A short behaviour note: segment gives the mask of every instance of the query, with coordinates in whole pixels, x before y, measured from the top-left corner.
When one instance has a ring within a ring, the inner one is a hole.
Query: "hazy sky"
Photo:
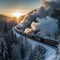
[[[40,4],[40,0],[0,0],[0,13],[4,13],[7,14],[8,13],[9,14],[13,12],[18,10],[22,12],[22,13],[26,13],[33,9],[38,8]]]

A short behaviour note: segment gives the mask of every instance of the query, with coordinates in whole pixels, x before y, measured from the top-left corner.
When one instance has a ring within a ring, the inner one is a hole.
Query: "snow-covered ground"
[[[36,44],[39,44],[43,46],[47,49],[47,52],[45,54],[45,60],[55,60],[56,58],[56,50],[50,46],[48,45],[46,45],[42,43],[36,42],[30,39],[28,39],[29,41],[32,45],[33,48]]]
[[[26,25],[25,24],[23,24],[23,27],[27,26],[24,31],[24,30],[20,28],[20,29],[17,29],[20,30],[20,31],[23,30],[24,33],[27,33],[27,34],[30,33],[30,34],[33,34],[34,33],[34,31],[37,31],[37,33],[35,35],[39,36],[39,37],[45,38],[45,39],[52,39],[52,40],[55,40],[55,35],[57,32],[58,31],[58,20],[48,16],[46,16],[45,18],[39,18],[38,16],[35,20],[38,21],[36,22],[34,20],[31,23],[30,22],[27,24],[27,21],[30,21],[30,20],[23,20],[24,23],[26,23]],[[47,51],[44,56],[45,57],[45,60],[58,60],[56,58],[57,55],[56,55],[57,50],[54,48],[48,45],[44,44],[40,42],[40,43],[32,40],[32,39],[27,38],[19,34],[19,33],[16,32],[13,27],[13,31],[14,31],[14,33],[16,33],[16,35],[17,37],[20,37],[20,36],[23,37],[23,40],[25,40],[25,39],[28,40],[28,41],[32,46],[33,49],[36,45],[39,44],[43,46],[47,49]],[[18,24],[17,27],[20,27],[21,23]],[[29,26],[27,26],[28,24],[30,24],[30,29]],[[16,27],[16,26],[15,26]]]
[[[47,49],[47,51],[44,56],[45,58],[45,60],[56,60],[56,51],[57,53],[56,49],[48,45],[34,41],[25,37],[20,35],[20,34],[15,31],[13,27],[14,34],[15,32],[16,34],[17,35],[15,36],[20,37],[20,36],[24,38],[22,39],[25,40],[25,39],[32,45],[32,49],[38,44],[42,45],[43,46]]]
[[[30,34],[28,33],[33,34],[46,39],[50,39],[55,40],[57,32],[58,32],[58,20],[51,17],[50,16],[54,9],[60,8],[59,5],[60,7],[60,2],[59,4],[60,1],[58,0],[46,0],[44,1],[42,0],[40,4],[40,8],[39,8],[34,11],[32,11],[26,15],[25,16],[21,22],[16,26],[15,27],[20,28],[17,30],[20,30],[22,32],[28,34],[26,35]],[[45,54],[44,55],[44,60],[57,60],[56,57],[57,57],[56,52],[57,54],[57,50],[51,46],[44,44],[40,42],[33,41],[33,40],[21,35],[18,33],[16,31],[14,28],[14,26],[12,29],[15,34],[16,34],[17,38],[22,37],[20,38],[23,38],[18,40],[18,44],[14,43],[16,44],[13,43],[12,48],[13,46],[12,53],[12,57],[15,58],[13,57],[17,58],[14,60],[20,60],[20,57],[21,59],[19,52],[20,54],[20,40],[26,41],[27,39],[28,43],[29,43],[33,46],[32,47],[33,50],[35,46],[39,44],[44,47],[45,47],[46,51],[47,50]],[[59,54],[58,58],[60,56]],[[0,43],[1,45],[1,40]]]

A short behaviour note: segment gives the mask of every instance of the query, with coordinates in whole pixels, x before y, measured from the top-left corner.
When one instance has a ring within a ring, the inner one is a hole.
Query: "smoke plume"
[[[42,18],[48,16],[50,16],[54,9],[60,9],[60,0],[41,0],[40,7],[39,9],[34,10],[30,12],[25,16],[23,20],[20,24],[20,27],[23,27],[24,29],[30,26],[33,20],[34,21],[37,17]]]

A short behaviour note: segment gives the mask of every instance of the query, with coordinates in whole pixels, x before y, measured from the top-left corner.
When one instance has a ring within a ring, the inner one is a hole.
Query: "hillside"
[[[20,17],[18,21],[17,21],[15,17],[12,18],[1,15],[0,20],[1,18],[0,22],[1,20],[0,25],[1,29],[0,36],[0,60],[60,60],[60,10],[55,10],[58,8],[60,8],[59,2],[60,0],[42,0],[40,4],[40,7],[37,9],[33,10],[25,15]]]

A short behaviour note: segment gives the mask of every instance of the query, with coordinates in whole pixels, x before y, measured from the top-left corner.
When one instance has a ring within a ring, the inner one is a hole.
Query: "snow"
[[[31,43],[33,48],[34,48],[36,44],[39,44],[43,46],[47,49],[47,52],[45,54],[45,60],[54,60],[56,57],[56,50],[52,48],[51,47],[44,44],[40,43],[30,40],[29,42]]]
[[[58,20],[48,16],[46,16],[45,18],[39,18],[39,17],[36,17],[36,12],[32,14],[28,15],[25,16],[25,18],[21,21],[21,23],[16,26],[20,28],[19,30],[23,30],[24,33],[27,33],[27,34],[31,32],[31,34],[34,34],[32,33],[33,31],[39,31],[36,33],[36,35],[46,39],[52,39],[55,40],[55,33],[57,33],[58,30]],[[51,46],[47,45],[40,42],[41,43],[34,41],[32,39],[29,39],[17,33],[14,29],[14,27],[13,30],[17,37],[22,37],[23,38],[23,40],[27,40],[29,44],[30,43],[32,45],[32,49],[34,49],[34,47],[39,44],[43,46],[47,49],[47,51],[44,56],[46,58],[44,60],[56,60],[56,52],[57,52],[55,48],[51,47]],[[37,22],[35,22],[34,18],[36,18],[36,20]],[[16,55],[18,52],[16,52]],[[19,50],[16,46],[17,49]],[[29,27],[28,25],[30,25]],[[37,16],[38,16],[38,15]],[[24,29],[24,30],[23,29]]]
[[[14,45],[13,43],[12,48],[13,48],[12,51],[12,55],[14,56],[11,56],[17,60],[20,60],[21,58],[19,52],[20,54],[20,49],[18,45]]]
[[[57,60],[60,60],[60,43],[57,48],[58,49],[57,52]]]
[[[56,59],[56,50],[50,46],[44,45],[46,44],[36,42],[32,40],[29,40],[29,43],[31,43],[33,48],[35,47],[35,45],[39,44],[43,46],[47,49],[47,52],[45,54],[45,60],[52,60]]]
[[[49,0],[45,0],[43,3],[43,0],[42,1],[40,7],[40,8],[33,11],[32,11],[26,15],[25,16],[23,19],[16,27],[18,27],[20,31],[26,33],[27,34],[31,32],[32,35],[34,33],[32,32],[39,31],[35,34],[38,36],[46,39],[51,39],[56,40],[54,39],[55,37],[56,32],[57,34],[58,28],[58,20],[48,16],[54,11],[52,10],[59,7],[60,9],[59,5],[60,7],[60,4],[57,5],[57,2],[59,2],[59,0],[53,0],[55,1]],[[44,44],[40,42],[41,43],[31,40],[33,39],[30,39],[17,33],[14,29],[14,26],[12,29],[14,33],[15,35],[16,33],[16,37],[19,38],[20,37],[19,41],[18,39],[18,44],[14,44],[13,42],[12,49],[13,47],[11,54],[12,52],[13,57],[12,55],[13,59],[15,58],[15,60],[19,60],[22,58],[19,56],[22,56],[18,53],[20,53],[20,40],[24,40],[23,43],[25,42],[26,39],[28,42],[29,43],[33,46],[32,47],[33,50],[35,46],[39,44],[44,47],[45,47],[47,51],[46,52],[44,55],[44,59],[45,58],[44,60],[57,60],[56,58],[57,56],[56,55],[56,51],[57,53],[56,49],[48,45]],[[59,56],[60,58],[60,54],[58,54],[58,57],[60,60]],[[3,39],[0,41],[0,46],[1,44],[1,43]],[[60,49],[60,44],[59,47],[58,49]],[[28,56],[27,59],[28,60]],[[60,50],[59,51],[60,53]]]
[[[17,37],[20,37],[21,35],[17,33],[14,29],[14,26],[12,29],[14,33],[14,35],[15,33]]]
[[[34,49],[34,48],[38,44],[42,45],[43,46],[47,49],[47,51],[44,56],[45,57],[45,60],[55,60],[56,59],[56,49],[48,45],[31,40],[34,40],[29,39],[23,36],[22,36],[25,39],[32,45],[32,49]],[[15,31],[16,35],[18,35],[18,33]],[[17,36],[18,38],[19,36]],[[21,36],[21,35],[20,35]]]
[[[37,22],[32,21],[30,24],[32,26],[30,27],[25,28],[24,33],[28,33],[27,34],[31,32],[31,34],[34,34],[32,32],[34,31],[38,31],[36,34],[36,35],[46,39],[50,39],[55,40],[55,34],[58,30],[58,20],[48,16],[44,17],[46,18],[41,18],[37,17],[36,20]],[[44,56],[45,58],[45,60],[56,60],[56,51],[57,53],[56,49],[48,45],[34,41],[23,36],[22,36],[16,32],[13,27],[14,34],[15,32],[16,34],[17,35],[15,36],[20,37],[20,36],[24,38],[22,39],[25,40],[25,39],[32,45],[32,49],[34,49],[34,47],[38,44],[42,45],[43,46],[47,49],[47,51]],[[21,21],[24,22],[25,24],[25,21]],[[27,19],[26,22],[28,21]],[[26,26],[28,25],[27,23]],[[19,27],[18,25],[17,27]],[[24,27],[24,24],[23,25]]]

